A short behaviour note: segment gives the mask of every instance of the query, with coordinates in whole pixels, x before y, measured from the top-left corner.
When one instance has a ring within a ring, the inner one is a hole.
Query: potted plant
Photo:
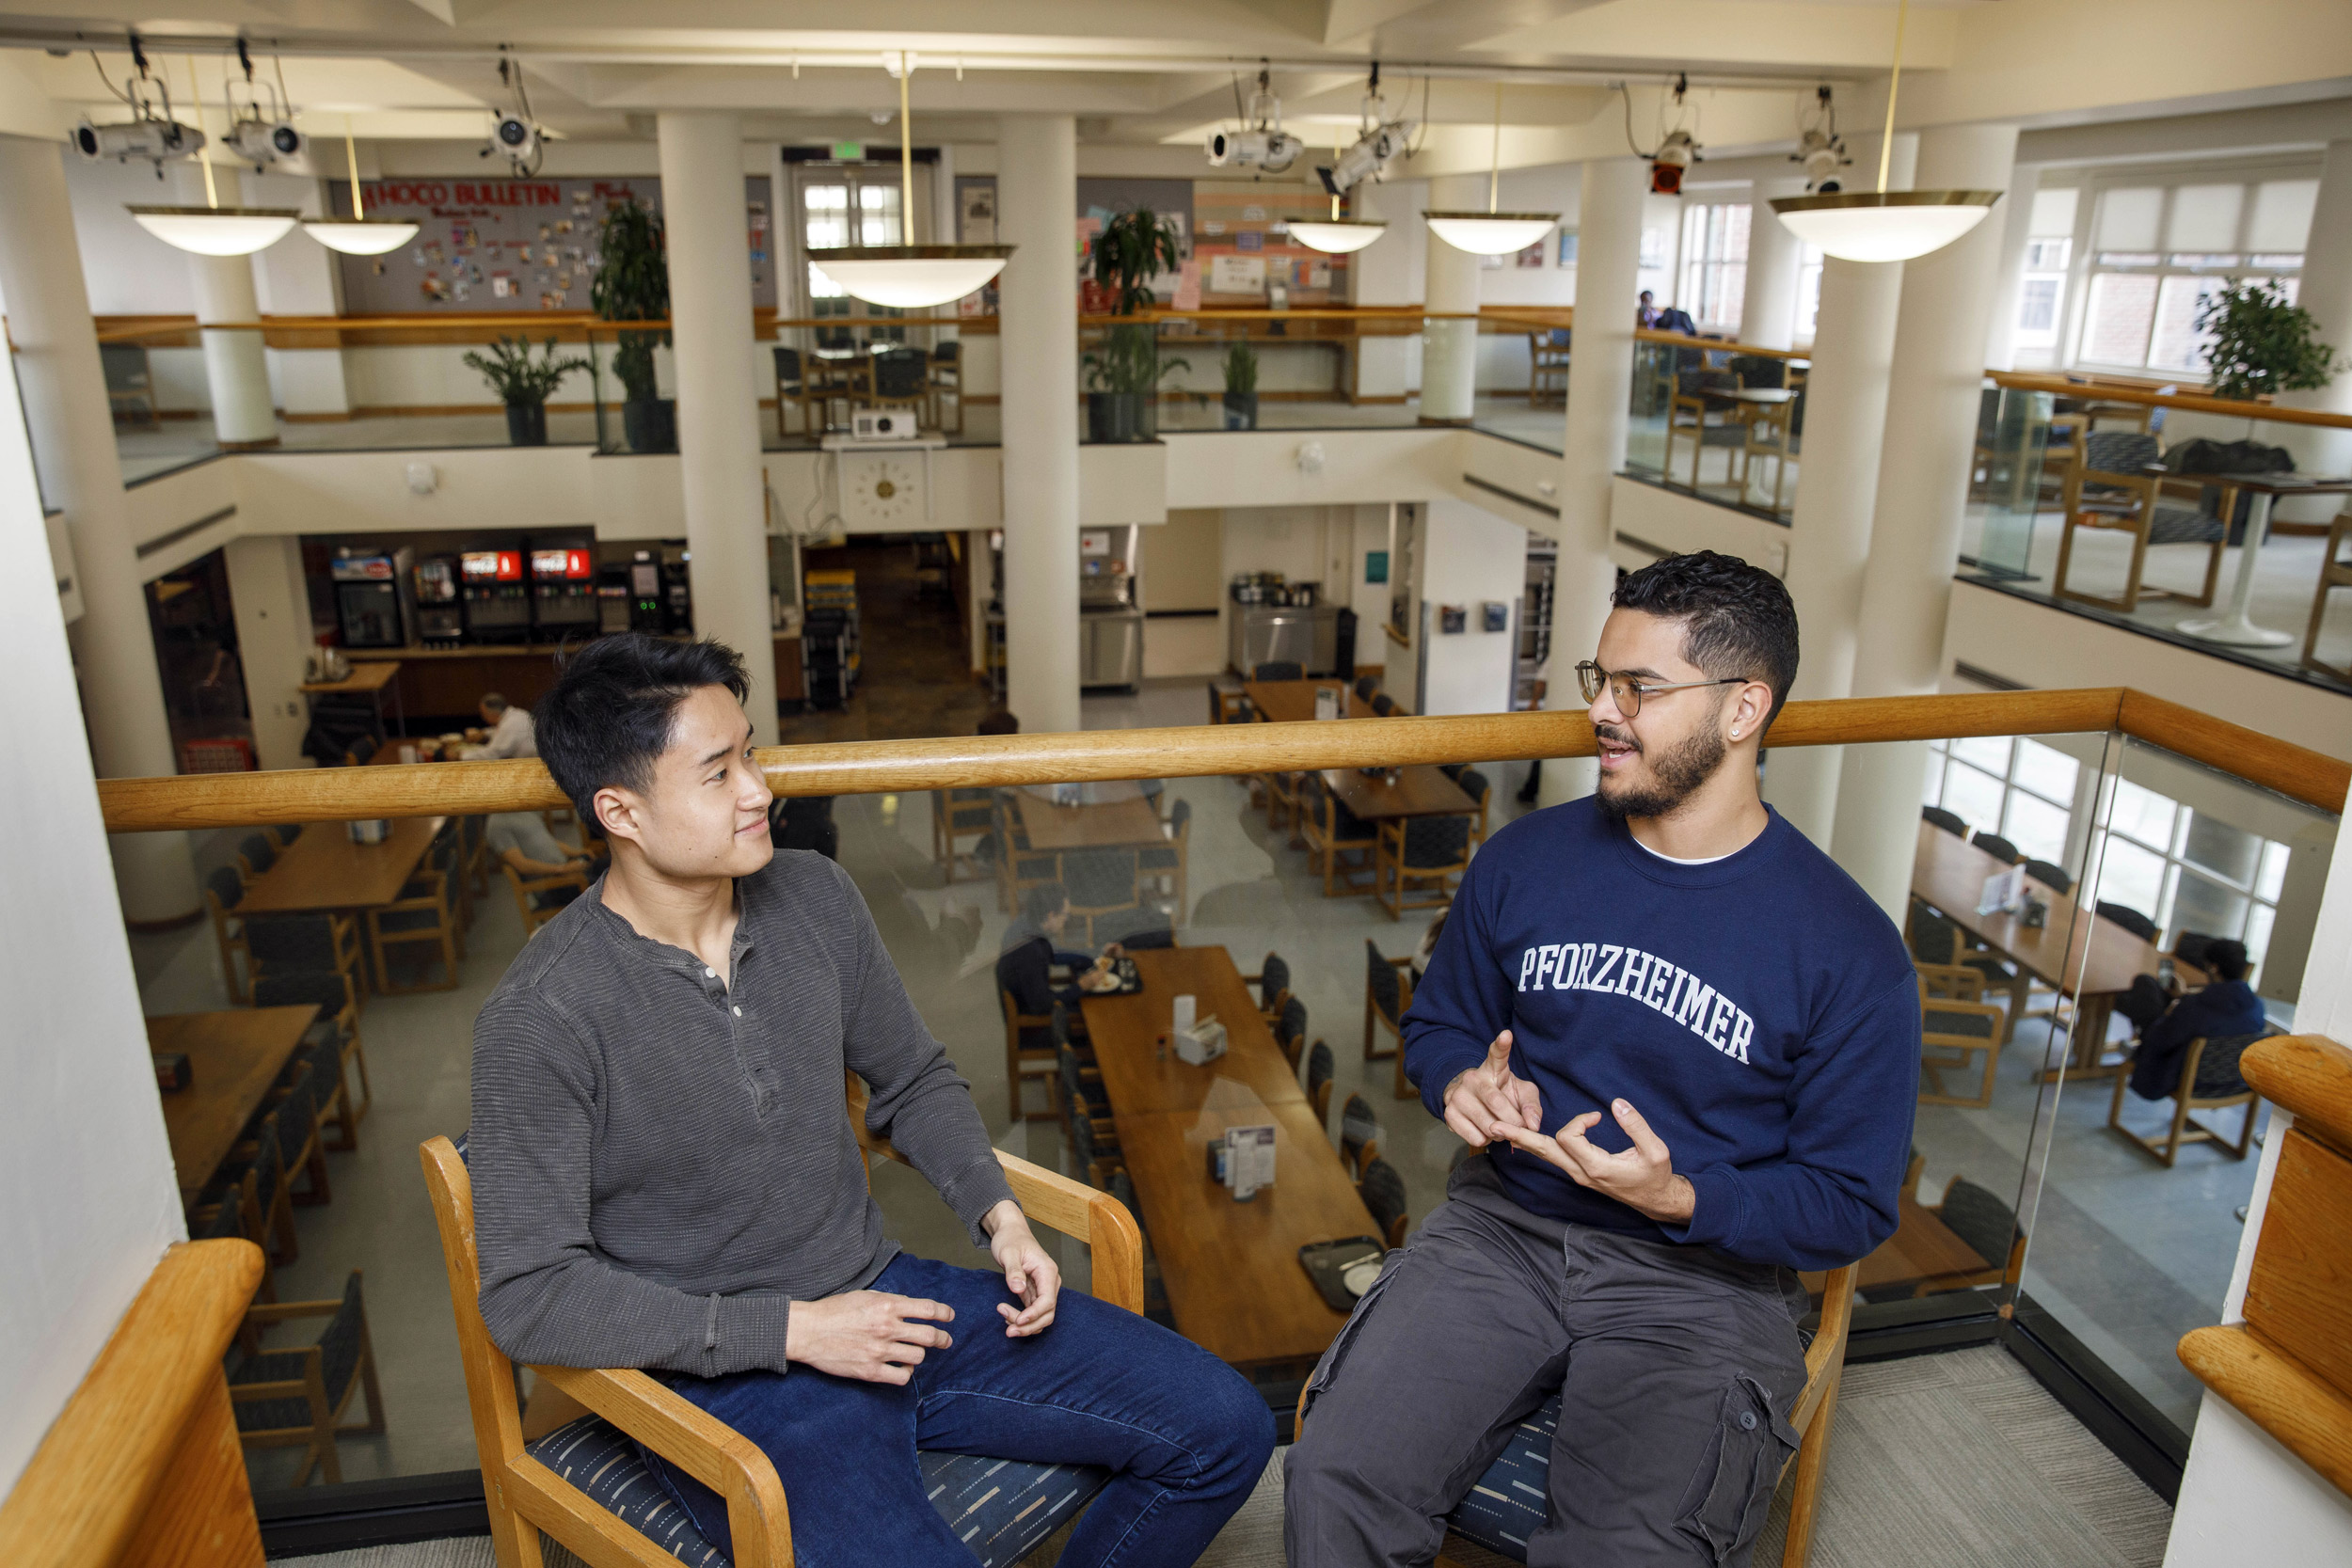
[[[667,320],[670,304],[662,224],[651,211],[634,200],[611,208],[599,234],[600,264],[590,288],[592,307],[600,319],[613,322]],[[654,350],[671,341],[666,329],[619,333],[612,367],[623,388],[622,416],[626,446],[632,451],[667,451],[675,450],[675,403],[660,396]]]
[[[551,335],[545,341],[543,356],[535,356],[529,339],[500,336],[487,355],[469,350],[462,362],[480,372],[504,403],[510,441],[515,446],[543,446],[547,444],[546,400],[568,373],[590,367],[587,360],[580,357],[557,358],[557,339]]]
[[[2315,340],[2315,323],[2310,312],[2291,303],[2273,279],[2248,283],[2233,279],[2198,307],[2196,327],[2213,334],[2203,356],[2209,368],[2209,388],[2216,397],[2250,402],[2270,393],[2320,388],[2329,385],[2338,367],[2333,348]]]
[[[1151,441],[1156,438],[1156,402],[1160,381],[1174,371],[1190,369],[1187,360],[1159,358],[1155,325],[1148,321],[1120,321],[1107,328],[1100,350],[1083,356],[1088,378],[1089,438],[1096,443]],[[1152,304],[1151,277],[1181,265],[1181,241],[1175,223],[1141,206],[1112,217],[1089,245],[1091,282],[1114,298],[1120,315],[1130,316]]]
[[[1257,379],[1259,359],[1245,338],[1229,343],[1224,363],[1224,389],[1222,398],[1225,430],[1253,430],[1257,428],[1258,407]]]

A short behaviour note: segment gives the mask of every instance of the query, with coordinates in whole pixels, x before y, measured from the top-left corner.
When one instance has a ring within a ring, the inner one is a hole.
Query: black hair
[[[1023,896],[1023,913],[1029,921],[1040,926],[1064,908],[1068,901],[1067,892],[1060,882],[1034,884],[1025,890]]]
[[[1014,735],[1020,733],[1020,720],[1007,709],[999,707],[992,710],[979,721],[976,733],[980,736]]]
[[[2226,939],[2213,942],[2207,947],[2201,967],[2206,968],[2223,981],[2238,981],[2244,978],[2249,966],[2249,953],[2243,942]]]
[[[1774,697],[1767,728],[1786,703],[1799,664],[1799,628],[1793,603],[1784,584],[1774,576],[1736,557],[1704,550],[1665,557],[1625,577],[1613,592],[1613,605],[1683,623],[1683,657],[1713,679],[1740,677],[1765,682]]]
[[[668,746],[679,708],[696,689],[722,686],[742,703],[750,692],[743,658],[734,649],[714,641],[679,641],[631,632],[602,636],[559,660],[557,682],[534,710],[535,738],[541,758],[583,823],[598,823],[592,802],[598,790],[614,784],[643,792],[650,786],[654,762]]]

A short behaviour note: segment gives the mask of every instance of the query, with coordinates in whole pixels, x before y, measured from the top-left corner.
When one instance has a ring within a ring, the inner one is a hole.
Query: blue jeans
[[[1002,1276],[900,1254],[871,1285],[877,1291],[946,1303],[955,1310],[950,1348],[930,1352],[904,1386],[839,1378],[806,1367],[707,1378],[656,1371],[679,1395],[756,1443],[773,1463],[786,1489],[795,1562],[804,1568],[877,1564],[971,1568],[975,1558],[930,1506],[917,1463],[917,1449],[1107,1466],[1116,1474],[1083,1514],[1060,1562],[1071,1568],[1191,1564],[1252,1492],[1271,1452],[1275,1428],[1266,1403],[1233,1370],[1162,1326],[1068,1288],[1059,1294],[1055,1323],[1036,1338],[1008,1339],[996,1305],[1014,1302]],[[733,1554],[723,1499],[647,1451],[647,1465],[711,1542]]]

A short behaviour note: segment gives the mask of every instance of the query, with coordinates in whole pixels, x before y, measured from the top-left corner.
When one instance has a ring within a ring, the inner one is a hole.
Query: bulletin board
[[[590,310],[590,283],[600,261],[596,242],[606,211],[632,199],[660,213],[660,182],[658,177],[471,180],[398,177],[362,182],[367,216],[417,222],[421,230],[407,245],[382,256],[339,255],[344,311],[348,315]],[[755,309],[775,307],[776,285],[768,177],[745,176],[745,226]],[[350,212],[348,182],[329,182],[333,212]]]
[[[1345,304],[1347,258],[1316,251],[1290,239],[1288,224],[1295,219],[1328,219],[1329,197],[1302,184],[1268,182],[1194,181],[1195,259],[1199,271],[1200,295],[1193,309],[1265,309],[1274,287],[1285,288],[1291,308]]]

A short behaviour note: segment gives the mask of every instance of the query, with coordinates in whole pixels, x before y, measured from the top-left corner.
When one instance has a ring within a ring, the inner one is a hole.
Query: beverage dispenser
[[[460,590],[467,636],[473,641],[523,642],[530,641],[532,624],[530,594],[524,579],[522,555],[518,549],[468,551],[460,556]]]
[[[329,562],[342,645],[355,648],[405,647],[413,612],[410,551],[405,549],[389,552],[344,549]]]
[[[533,546],[530,552],[533,624],[540,641],[558,641],[568,636],[594,635],[598,627],[598,610],[595,593],[593,550],[581,546]]]
[[[413,572],[418,640],[428,644],[453,644],[462,641],[465,633],[463,608],[460,599],[459,562],[455,556],[430,556],[418,562]]]

